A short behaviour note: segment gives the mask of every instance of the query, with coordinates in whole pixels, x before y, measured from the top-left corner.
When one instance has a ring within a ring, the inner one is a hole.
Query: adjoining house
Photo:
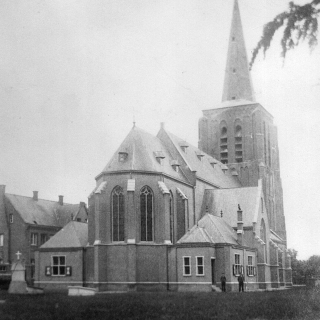
[[[77,204],[68,204],[63,202],[63,196],[59,196],[57,201],[51,201],[38,198],[38,192],[34,191],[32,197],[9,194],[5,192],[5,186],[1,184],[0,189],[0,271],[3,275],[8,273],[11,269],[11,265],[16,259],[16,252],[21,252],[21,259],[24,263],[26,267],[26,279],[28,284],[32,284],[34,277],[34,271],[35,259],[34,255],[35,251],[61,229],[65,225],[71,220],[86,221],[88,215],[86,206],[84,202]]]

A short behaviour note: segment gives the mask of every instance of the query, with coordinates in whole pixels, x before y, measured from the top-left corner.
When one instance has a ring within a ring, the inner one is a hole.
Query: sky
[[[0,5],[0,184],[5,184],[7,193],[31,196],[34,190],[39,191],[39,198],[57,200],[59,195],[64,195],[64,201],[70,203],[85,201],[95,186],[95,178],[102,170],[132,127],[134,120],[137,126],[153,134],[157,134],[161,122],[165,122],[166,129],[197,146],[198,122],[203,110],[217,107],[221,103],[224,72],[233,4],[233,0],[91,0],[1,0]],[[284,62],[280,55],[280,35],[277,35],[265,58],[260,53],[253,67],[252,77],[256,100],[271,113],[278,128],[278,133],[288,246],[297,250],[299,259],[305,259],[314,254],[320,255],[319,235],[320,219],[320,142],[320,46],[311,53],[307,45],[303,43],[293,51],[288,53]],[[289,0],[239,0],[248,57],[261,36],[263,25],[287,7]],[[307,1],[295,1],[301,5]]]

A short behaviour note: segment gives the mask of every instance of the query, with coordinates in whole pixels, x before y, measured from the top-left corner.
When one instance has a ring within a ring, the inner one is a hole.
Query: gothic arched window
[[[170,190],[170,238],[172,244],[174,241],[174,204],[172,192]]]
[[[267,248],[266,233],[266,229],[264,219],[261,220],[260,233],[260,238],[263,240],[264,244],[263,243],[264,249],[264,261],[267,262]]]
[[[151,189],[147,186],[146,186],[141,189],[140,196],[140,202],[141,224],[141,241],[153,241],[153,193]]]
[[[124,196],[123,189],[119,186],[118,186],[113,189],[112,194],[112,240],[115,241],[124,241]]]

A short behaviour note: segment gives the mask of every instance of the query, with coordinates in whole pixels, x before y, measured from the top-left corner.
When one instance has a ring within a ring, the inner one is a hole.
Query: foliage
[[[282,51],[281,55],[285,58],[287,51],[293,48],[299,44],[300,40],[308,39],[308,45],[312,50],[317,44],[318,20],[320,12],[319,6],[320,0],[312,0],[311,2],[304,5],[296,5],[292,0],[289,4],[289,10],[279,14],[271,21],[264,26],[262,36],[256,47],[254,48],[250,64],[250,68],[252,68],[254,62],[260,50],[263,50],[264,55],[269,48],[272,40],[277,30],[284,26],[284,29],[281,41]]]
[[[291,258],[292,276],[294,285],[295,284],[305,284],[306,282],[306,278],[311,278],[316,276],[320,276],[320,256],[316,255],[311,256],[308,260],[298,260],[297,257],[298,251],[297,251],[293,249],[288,249]]]

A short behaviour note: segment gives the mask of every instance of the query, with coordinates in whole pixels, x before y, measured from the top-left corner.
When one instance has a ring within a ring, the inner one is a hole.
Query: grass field
[[[50,293],[43,296],[9,295],[6,291],[0,291],[0,320],[13,319],[220,319],[254,319],[258,320],[269,319],[320,319],[320,292],[315,290],[307,290],[303,288],[296,289],[268,292],[220,293],[166,293],[145,292],[109,294],[101,294],[91,297],[69,297],[65,294]]]

